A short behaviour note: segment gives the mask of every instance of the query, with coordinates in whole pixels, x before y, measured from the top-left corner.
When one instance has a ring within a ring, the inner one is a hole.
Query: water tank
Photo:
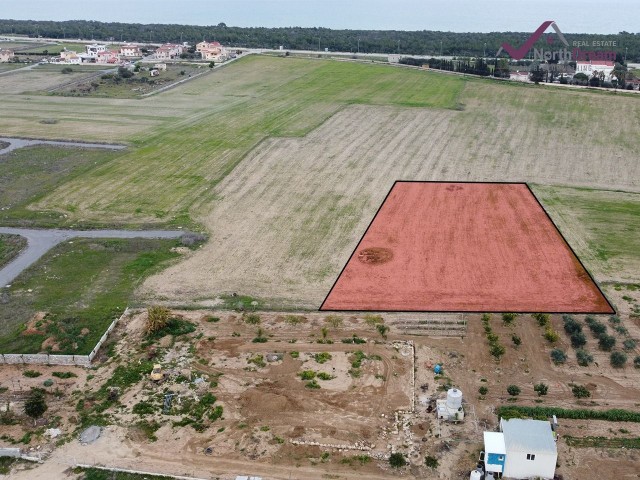
[[[453,388],[448,390],[446,404],[448,409],[453,410],[457,410],[461,408],[462,402],[462,393],[459,389]]]
[[[482,474],[481,472],[477,470],[473,470],[470,474],[469,480],[481,480]]]
[[[434,373],[436,374],[440,374],[442,370],[442,366],[440,364],[436,364],[434,368]]]

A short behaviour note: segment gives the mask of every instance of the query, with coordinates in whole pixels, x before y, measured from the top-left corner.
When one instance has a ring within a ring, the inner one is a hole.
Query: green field
[[[570,232],[570,241],[582,259],[599,273],[607,275],[618,281],[638,281],[640,269],[640,193],[634,193],[577,188],[542,186],[535,186],[534,190],[553,218],[563,231]]]
[[[217,248],[205,246],[180,273],[177,267],[170,273],[188,284],[195,298],[206,299],[234,291],[258,298],[284,300],[279,304],[312,306],[321,300],[394,180],[524,181],[536,184],[536,191],[559,227],[599,281],[638,281],[637,224],[634,194],[605,194],[607,188],[640,193],[640,138],[637,134],[640,116],[640,97],[629,95],[508,83],[370,63],[251,55],[172,90],[143,99],[51,96],[0,93],[0,132],[27,136],[125,142],[132,147],[125,152],[92,154],[104,160],[84,163],[67,175],[57,176],[0,218],[15,225],[23,218],[35,225],[99,225],[188,227],[208,229]],[[626,122],[593,122],[601,111],[624,111]],[[15,93],[33,73],[11,75]],[[165,297],[180,302],[179,289],[162,291],[160,283],[154,284]],[[14,162],[6,174],[18,178],[20,162]],[[594,193],[579,195],[563,188],[568,185]],[[203,266],[216,264],[216,272],[204,271]]]
[[[42,207],[64,210],[69,206],[82,210],[83,214],[109,221],[133,222],[152,221],[171,224],[188,218],[199,205],[206,205],[216,197],[212,189],[257,145],[268,136],[303,136],[347,104],[365,104],[444,108],[455,108],[464,83],[458,78],[392,69],[385,66],[299,60],[283,60],[254,57],[245,59],[214,76],[208,76],[175,92],[168,92],[160,102],[176,97],[178,106],[192,95],[200,107],[188,117],[156,128],[152,134],[132,139],[139,148],[133,152],[77,178],[41,202]],[[85,192],[92,191],[92,199],[71,192],[79,188]],[[233,88],[226,88],[224,84],[228,76],[234,76]],[[105,188],[114,177],[118,179],[117,189]]]
[[[25,248],[27,243],[25,238],[17,235],[0,234],[0,269],[14,258]]]
[[[57,186],[83,173],[87,173],[98,166],[107,163],[123,153],[119,152],[40,145],[22,148],[0,156],[0,204],[3,208],[0,212],[0,225],[6,225],[31,227],[62,226],[70,223],[59,213],[50,211],[42,212],[25,209],[26,205],[37,200]]]
[[[12,282],[11,288],[4,289],[3,305],[0,311],[0,326],[3,332],[9,332],[0,337],[0,353],[37,352],[48,349],[42,343],[50,338],[49,348],[58,353],[89,354],[112,320],[122,313],[131,300],[133,290],[147,276],[179,255],[170,250],[178,241],[138,239],[126,240],[75,239],[56,247]],[[25,324],[38,312],[45,312],[47,316],[33,324],[25,332]]]

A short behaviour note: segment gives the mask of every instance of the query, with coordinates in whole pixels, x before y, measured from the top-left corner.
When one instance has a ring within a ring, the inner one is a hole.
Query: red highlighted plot
[[[421,182],[396,182],[319,310],[476,312],[615,313],[612,307],[569,246],[526,184]]]

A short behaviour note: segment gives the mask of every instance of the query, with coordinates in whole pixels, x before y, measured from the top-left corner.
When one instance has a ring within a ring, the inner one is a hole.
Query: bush
[[[324,372],[320,372],[317,374],[317,378],[318,378],[321,380],[326,381],[331,380],[335,378],[336,377],[331,375],[328,373]]]
[[[496,358],[497,359],[499,359],[506,351],[505,347],[501,345],[497,344],[494,344],[490,349],[490,354]]]
[[[517,346],[521,345],[522,341],[520,337],[518,335],[514,334],[512,336],[512,341],[515,346]]]
[[[616,351],[611,353],[610,357],[611,365],[615,368],[620,368],[624,367],[627,361],[627,356],[624,352]]]
[[[496,409],[496,414],[500,417],[507,419],[512,418],[523,418],[527,417],[542,420],[546,420],[554,415],[559,418],[576,419],[587,420],[585,419],[600,420],[605,420],[611,422],[640,422],[640,412],[618,409],[602,410],[580,409],[565,409],[557,407],[519,406],[510,405],[508,406],[501,406]]]
[[[339,328],[343,325],[343,320],[341,316],[337,315],[330,315],[326,317],[325,318],[325,322],[335,329]]]
[[[634,367],[636,368],[640,368],[640,355],[634,358]]]
[[[544,336],[546,340],[550,343],[554,343],[558,341],[559,339],[559,335],[555,332],[551,326],[547,326],[545,330]]]
[[[539,326],[544,327],[545,327],[550,324],[549,323],[550,319],[550,315],[549,314],[539,313],[535,313],[537,314],[532,314],[532,317],[537,321]]]
[[[49,387],[53,385],[54,383],[55,382],[51,379],[48,379],[44,381],[43,384],[45,387]]]
[[[572,388],[572,392],[575,398],[588,398],[591,396],[590,392],[585,386],[581,385],[573,385]]]
[[[571,333],[570,339],[572,347],[577,349],[583,347],[587,342],[586,336],[580,331],[581,332],[576,332],[572,334]]]
[[[69,74],[73,72],[73,69],[70,67],[63,67],[61,71],[62,74]]]
[[[29,378],[35,378],[41,376],[41,372],[33,370],[27,370],[23,372],[23,376]]]
[[[565,363],[567,359],[567,355],[566,354],[563,350],[559,349],[553,349],[550,354],[552,361],[556,364],[563,364]]]
[[[251,313],[243,315],[243,319],[247,324],[254,325],[260,324],[261,320],[259,315],[254,313]]]
[[[615,345],[616,341],[615,337],[609,335],[603,334],[599,339],[599,340],[598,344],[600,349],[604,351],[611,351]]]
[[[327,361],[332,359],[332,355],[330,353],[326,352],[322,352],[314,355],[314,358],[317,363],[322,364],[326,363]]]
[[[609,322],[613,325],[618,325],[622,322],[621,321],[620,317],[616,315],[613,315],[609,317]]]
[[[541,383],[534,385],[534,391],[538,393],[538,397],[539,396],[547,395],[548,391],[548,385],[545,384],[541,382]]]
[[[512,396],[517,396],[521,393],[521,389],[516,385],[509,385],[507,388],[507,392]]]
[[[118,75],[122,78],[126,79],[130,78],[134,76],[134,73],[125,67],[122,66],[118,68]]]
[[[438,466],[438,460],[434,457],[430,456],[426,456],[425,459],[425,466],[430,467],[428,468],[436,469]]]
[[[518,315],[519,314],[513,313],[503,313],[502,315],[502,319],[505,324],[510,325],[514,322]]]
[[[603,323],[596,321],[591,321],[593,322],[589,323],[589,328],[595,337],[598,338],[605,334],[606,334],[607,328]]]
[[[594,361],[593,356],[586,351],[587,350],[580,349],[576,351],[576,357],[577,361],[580,366],[587,366]]]
[[[315,379],[305,384],[305,387],[311,389],[318,389],[322,388],[320,386]]]
[[[582,332],[582,325],[571,316],[569,315],[563,315],[563,323],[565,332],[569,335],[576,333]]]
[[[488,392],[488,388],[485,386],[481,386],[478,391],[479,391],[480,395],[486,395]]]
[[[151,404],[147,402],[143,401],[140,402],[136,404],[135,404],[132,410],[133,413],[136,414],[141,415],[145,415],[154,413],[157,409]]]
[[[408,463],[407,462],[403,454],[397,452],[392,454],[391,454],[389,458],[389,463],[392,467],[396,468],[400,468],[406,465]]]
[[[152,306],[147,309],[147,320],[145,326],[145,330],[147,334],[157,332],[162,329],[165,328],[169,321],[170,317],[170,313],[169,309],[163,306]]]
[[[62,379],[66,379],[78,376],[75,373],[67,371],[68,372],[53,371],[52,376]]]
[[[316,376],[316,372],[312,370],[304,370],[298,374],[302,380],[313,380]]]
[[[626,350],[631,350],[635,349],[636,345],[636,341],[632,339],[627,339],[623,341],[623,348]]]

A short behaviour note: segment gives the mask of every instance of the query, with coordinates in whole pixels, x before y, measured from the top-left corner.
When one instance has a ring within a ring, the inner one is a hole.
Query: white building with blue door
[[[522,479],[535,478],[554,479],[557,457],[556,435],[552,430],[550,422],[535,420],[512,419],[506,420],[500,419],[500,432],[484,432],[484,441],[485,451],[484,460],[486,473],[492,473],[503,478]]]

